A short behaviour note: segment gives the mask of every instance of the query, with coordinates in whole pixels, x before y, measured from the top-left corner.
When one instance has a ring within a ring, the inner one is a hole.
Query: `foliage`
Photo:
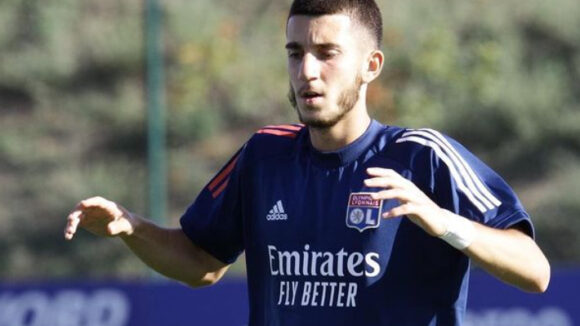
[[[81,232],[73,243],[65,243],[61,237],[65,216],[79,199],[97,194],[112,198],[134,211],[146,214],[146,163],[142,3],[109,0],[61,1],[5,0],[0,3],[0,133],[0,225],[0,277],[7,279],[62,277],[145,277],[148,271],[117,241],[106,241]],[[385,21],[386,66],[380,79],[370,86],[368,102],[374,116],[383,122],[414,127],[435,127],[459,139],[513,184],[536,222],[538,241],[554,263],[576,263],[580,253],[576,216],[580,213],[579,190],[580,132],[580,6],[576,0],[530,1],[391,0],[379,1]],[[289,2],[254,0],[243,1],[176,0],[164,2],[166,52],[170,203],[168,225],[176,225],[179,216],[215,171],[255,129],[264,124],[295,121],[295,114],[286,101],[288,83],[285,69],[284,28]]]

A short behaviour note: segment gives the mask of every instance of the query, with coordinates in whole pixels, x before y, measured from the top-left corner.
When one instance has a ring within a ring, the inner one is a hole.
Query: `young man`
[[[148,265],[163,274],[194,286],[211,284],[218,281],[241,252],[246,253],[250,303],[250,325],[460,325],[465,310],[470,258],[491,274],[526,291],[541,292],[546,291],[550,274],[550,265],[533,240],[533,226],[515,194],[501,178],[455,141],[431,129],[406,129],[383,125],[370,119],[365,104],[367,85],[379,75],[385,57],[380,49],[382,25],[380,12],[373,0],[295,0],[290,11],[286,31],[291,100],[303,125],[268,126],[258,131],[208,184],[182,217],[180,229],[162,229],[103,198],[92,198],[82,201],[69,216],[64,236],[70,240],[79,226],[99,235],[120,237]]]

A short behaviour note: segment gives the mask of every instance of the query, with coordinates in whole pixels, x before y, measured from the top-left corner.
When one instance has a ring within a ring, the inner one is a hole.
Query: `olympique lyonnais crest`
[[[376,200],[371,197],[370,193],[351,193],[349,197],[348,207],[347,205],[346,224],[348,227],[357,229],[362,233],[365,229],[374,228],[378,228],[380,224],[380,219],[382,204],[382,200]]]

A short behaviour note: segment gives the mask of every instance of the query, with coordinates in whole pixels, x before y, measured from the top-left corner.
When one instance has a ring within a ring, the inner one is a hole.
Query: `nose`
[[[317,58],[313,54],[309,53],[305,53],[302,59],[299,72],[299,79],[309,81],[319,77],[320,69],[320,64]]]

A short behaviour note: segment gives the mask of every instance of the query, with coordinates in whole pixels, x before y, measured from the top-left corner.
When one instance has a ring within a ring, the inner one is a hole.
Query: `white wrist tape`
[[[462,250],[466,248],[474,241],[476,233],[475,227],[471,221],[465,218],[452,213],[446,210],[442,210],[446,212],[445,216],[446,229],[445,233],[438,237],[457,249]]]

